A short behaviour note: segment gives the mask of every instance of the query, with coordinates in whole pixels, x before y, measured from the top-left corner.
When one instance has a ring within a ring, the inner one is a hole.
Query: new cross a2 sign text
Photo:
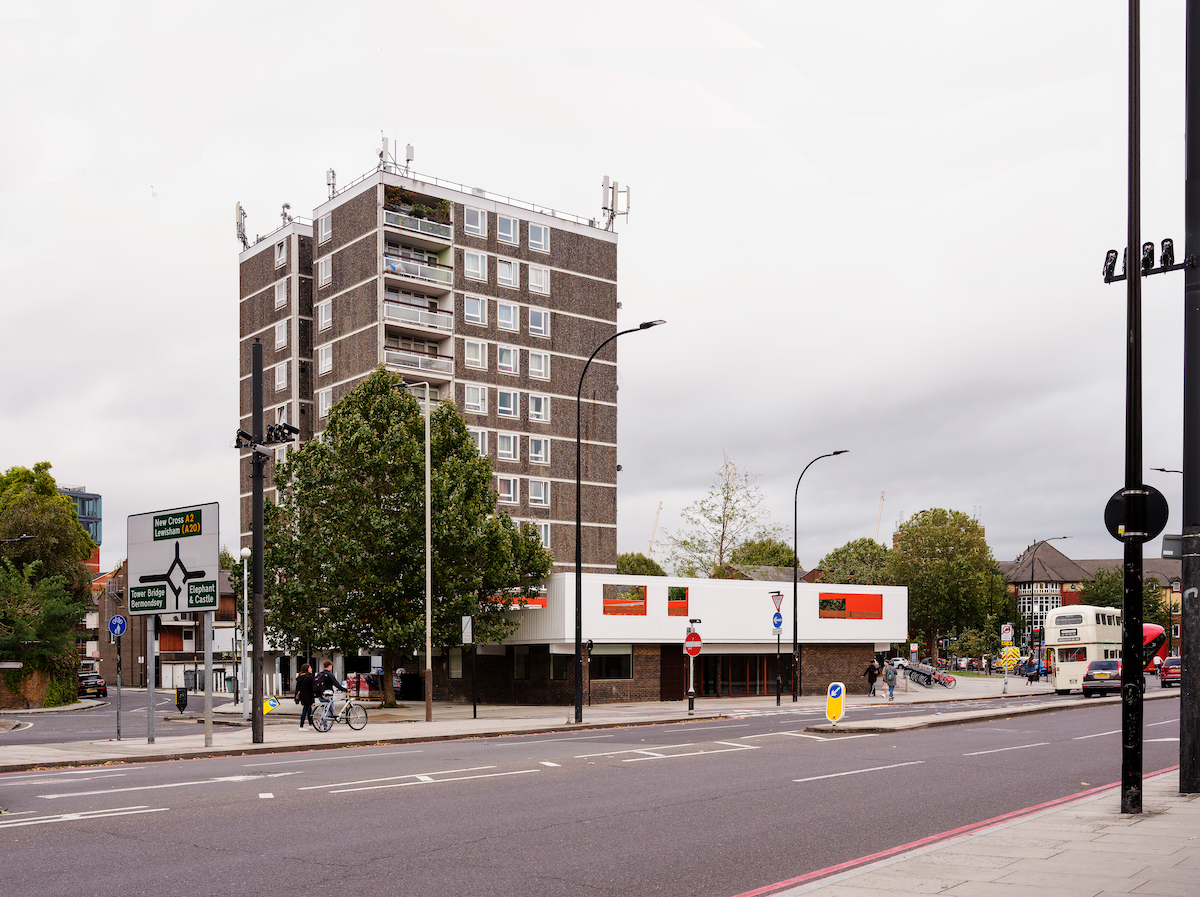
[[[129,611],[135,615],[217,610],[218,606],[219,504],[211,503],[130,516],[128,522]]]

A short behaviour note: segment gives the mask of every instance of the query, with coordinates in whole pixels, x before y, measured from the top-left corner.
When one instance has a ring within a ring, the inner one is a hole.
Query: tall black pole
[[[800,676],[798,634],[798,489],[805,473],[817,460],[845,453],[849,450],[836,450],[836,451],[818,456],[807,464],[798,478],[794,492],[794,539],[793,578],[793,643],[792,698],[793,702],[797,702],[800,688]]]
[[[1142,608],[1143,545],[1145,530],[1145,497],[1142,481],[1141,312],[1140,156],[1140,0],[1129,0],[1128,157],[1127,309],[1126,443],[1124,505],[1124,556],[1122,634],[1122,728],[1121,813],[1137,814],[1142,812],[1143,651]]]
[[[584,378],[592,361],[603,347],[624,334],[647,329],[666,322],[657,320],[644,322],[637,327],[616,333],[606,339],[595,348],[584,365],[579,378],[576,400],[576,450],[575,465],[576,477],[575,500],[575,684],[574,692],[575,704],[574,722],[582,723],[583,694],[582,689],[583,668],[582,655],[582,546],[581,531],[582,527],[581,466],[581,397]]]
[[[1184,269],[1183,448],[1183,537],[1181,625],[1179,647],[1182,663],[1180,718],[1180,792],[1200,793],[1200,355],[1200,267],[1192,266]],[[1186,113],[1185,134],[1195,135],[1186,145],[1185,221],[1185,259],[1200,256],[1200,0],[1188,0],[1186,18]]]
[[[259,744],[264,743],[263,698],[264,605],[263,582],[264,520],[264,455],[257,449],[264,441],[263,416],[263,345],[257,338],[252,346],[252,415],[251,428],[253,444],[251,448],[252,472],[252,559],[253,577],[251,617],[253,638],[252,687],[252,743]]]

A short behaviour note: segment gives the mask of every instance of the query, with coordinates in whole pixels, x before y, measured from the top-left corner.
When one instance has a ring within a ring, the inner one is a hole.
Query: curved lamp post
[[[575,708],[574,719],[576,723],[582,723],[582,613],[581,478],[581,397],[583,381],[591,362],[602,348],[610,342],[625,334],[648,329],[666,322],[662,320],[642,322],[638,327],[621,331],[607,338],[594,349],[582,369],[577,389],[576,404],[576,442],[575,535],[575,693]]]
[[[240,553],[243,569],[243,599],[242,634],[241,694],[239,696],[242,706],[242,714],[244,722],[250,719],[250,701],[247,696],[247,689],[249,673],[247,650],[248,641],[247,632],[249,617],[247,562],[252,553],[250,547],[242,547]]]
[[[798,635],[798,491],[800,483],[804,475],[812,464],[821,459],[847,453],[849,450],[836,450],[832,452],[821,455],[815,458],[806,465],[797,481],[794,493],[794,522],[793,597],[793,662],[792,678],[793,692],[792,698],[793,702],[798,702],[799,680]]]

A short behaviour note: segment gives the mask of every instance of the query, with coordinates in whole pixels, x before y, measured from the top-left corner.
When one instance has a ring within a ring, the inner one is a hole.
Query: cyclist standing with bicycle
[[[332,660],[325,660],[323,664],[323,669],[316,677],[314,685],[314,690],[316,694],[323,695],[326,690],[338,690],[348,694],[348,689],[342,686],[338,681],[332,672],[333,664]]]

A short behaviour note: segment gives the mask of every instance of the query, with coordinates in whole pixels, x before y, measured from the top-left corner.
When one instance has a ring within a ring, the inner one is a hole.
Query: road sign
[[[692,657],[698,656],[701,652],[702,648],[702,638],[698,632],[690,632],[685,639],[684,649],[687,654]]]
[[[845,711],[845,687],[843,683],[835,682],[829,685],[827,689],[827,701],[825,713],[828,720],[834,724],[841,719]]]
[[[779,611],[784,597],[783,593],[778,591],[770,593],[776,607],[777,611]]]
[[[263,705],[263,712],[264,714],[268,713],[279,706],[279,702],[277,698],[272,696],[265,701]]]
[[[108,627],[111,634],[115,637],[121,637],[127,628],[127,621],[125,617],[119,614],[111,616]]]
[[[782,614],[778,611],[776,611],[772,618],[773,627],[776,629],[781,629],[783,621]]]
[[[1001,637],[1002,641],[1011,642],[1014,634],[1014,629],[1011,623],[1004,623],[1001,628]]]
[[[1006,669],[1011,671],[1019,659],[1019,649],[1012,646],[1002,648],[1001,655],[1002,661]]]
[[[1141,544],[1155,538],[1165,527],[1169,514],[1167,501],[1160,491],[1151,486],[1144,485],[1137,489],[1131,490],[1118,489],[1109,500],[1104,512],[1105,525],[1112,536],[1119,541]],[[1140,517],[1137,530],[1127,528],[1125,513],[1127,500],[1131,505],[1134,518]]]
[[[218,606],[219,504],[212,503],[129,516],[127,545],[129,578],[129,612],[133,615],[216,610]]]

